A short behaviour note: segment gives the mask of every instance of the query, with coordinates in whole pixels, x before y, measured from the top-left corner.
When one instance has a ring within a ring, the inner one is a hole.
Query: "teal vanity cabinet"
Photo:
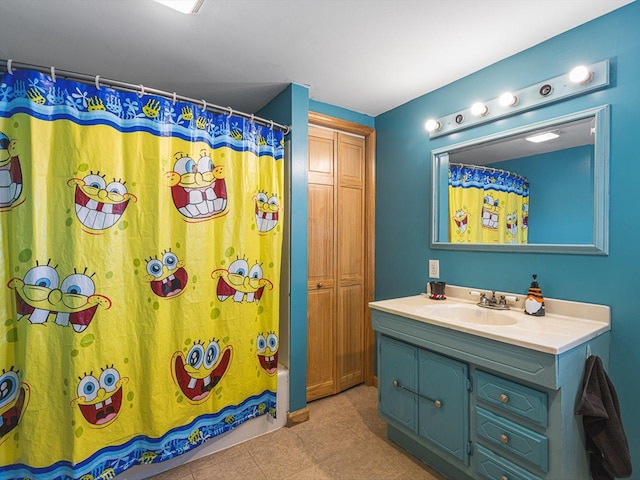
[[[390,439],[452,479],[531,480],[588,479],[589,471],[581,419],[573,413],[579,395],[587,350],[608,363],[609,331],[600,332],[558,354],[545,352],[430,323],[414,315],[404,315],[378,309],[379,301],[371,304],[372,325],[376,333],[379,414],[388,424],[387,434]]]
[[[469,440],[468,395],[461,394],[468,388],[468,368],[466,364],[394,339],[382,336],[379,345],[379,356],[385,360],[379,370],[380,414],[387,420],[401,425],[408,430],[428,440],[455,459],[468,464],[467,448]]]

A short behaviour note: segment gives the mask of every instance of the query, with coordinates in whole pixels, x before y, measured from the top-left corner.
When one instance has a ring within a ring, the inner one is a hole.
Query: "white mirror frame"
[[[431,249],[503,252],[549,253],[599,255],[608,255],[609,175],[610,113],[610,105],[604,105],[590,109],[478,138],[436,149],[431,152],[432,167]],[[470,243],[454,243],[439,241],[443,221],[439,187],[443,179],[448,177],[448,153],[455,150],[524,133],[533,130],[582,119],[595,116],[596,134],[594,145],[594,197],[593,244],[492,244]]]

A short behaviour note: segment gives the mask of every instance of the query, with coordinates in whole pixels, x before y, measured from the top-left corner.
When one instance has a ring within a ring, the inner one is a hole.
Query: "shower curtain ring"
[[[173,92],[173,103],[175,106],[177,99],[177,97],[176,92]]]
[[[270,128],[272,131],[274,127],[274,123],[273,120],[270,120],[269,126],[270,124]]]
[[[51,71],[51,78],[54,84],[56,81],[55,67],[53,66],[50,67]]]
[[[202,107],[205,112],[207,108],[207,103],[204,99],[202,100],[201,100],[203,105]]]
[[[95,77],[95,85],[97,90],[99,90],[101,89],[100,82],[100,77],[101,76],[97,75]]]
[[[13,61],[12,59],[8,59],[7,62],[7,70],[10,75],[13,75],[12,62]]]
[[[250,118],[250,122],[253,123],[254,123],[254,114],[251,114]]]
[[[228,115],[226,115],[230,118],[233,114],[233,109],[231,107],[227,107],[229,111]]]
[[[139,84],[140,92],[137,93],[138,97],[141,98],[145,95],[145,91],[144,88],[145,88],[143,84]]]
[[[284,133],[285,136],[289,134],[290,132],[290,127],[287,125],[285,130]]]

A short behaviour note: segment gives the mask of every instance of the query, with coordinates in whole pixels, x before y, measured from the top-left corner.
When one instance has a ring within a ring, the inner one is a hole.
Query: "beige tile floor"
[[[310,420],[291,428],[286,427],[155,476],[152,480],[213,480],[217,479],[252,480],[370,480],[445,480],[441,476],[397,446],[386,439],[386,425],[377,414],[377,388],[361,385],[334,396],[309,403]]]

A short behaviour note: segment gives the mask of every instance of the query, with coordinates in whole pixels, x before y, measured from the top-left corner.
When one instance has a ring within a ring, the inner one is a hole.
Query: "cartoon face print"
[[[11,139],[1,131],[0,133],[0,211],[9,210],[19,198],[22,191],[22,175],[16,139]]]
[[[0,375],[0,443],[7,438],[8,435],[17,425],[28,404],[30,396],[30,389],[28,385],[20,382],[18,374],[12,367],[9,371],[2,370],[2,375]]]
[[[222,269],[217,269],[213,271],[211,275],[213,279],[218,279],[217,290],[217,295],[219,300],[223,301],[230,297],[236,302],[258,303],[262,296],[265,288],[273,289],[273,283],[263,277],[262,267],[256,262],[250,269],[247,261],[244,259],[237,259],[230,265],[228,270]]]
[[[171,188],[174,205],[183,216],[191,220],[203,220],[222,215],[227,207],[227,194],[223,166],[214,166],[213,162],[207,151],[203,150],[200,158],[197,162],[182,152],[176,153],[173,171],[167,172],[166,177]]]
[[[267,196],[266,192],[259,191],[254,197],[255,203],[255,214],[257,227],[260,233],[265,233],[275,228],[278,222],[278,213],[281,208],[279,204],[278,198],[275,194],[270,197]]]
[[[15,290],[18,318],[26,317],[33,324],[44,324],[52,314],[56,324],[62,326],[72,326],[75,332],[81,333],[89,326],[99,306],[108,309],[111,305],[109,298],[95,293],[95,285],[90,276],[86,275],[86,267],[83,273],[76,272],[66,277],[60,282],[56,267],[48,265],[38,265],[27,272],[23,279],[14,278],[9,281],[8,287]]]
[[[71,403],[77,405],[86,421],[93,426],[100,428],[104,427],[112,423],[117,417],[121,410],[123,393],[122,388],[128,381],[127,377],[121,377],[117,369],[107,365],[105,369],[101,368],[101,373],[98,379],[91,372],[80,378],[77,389],[77,397]]]
[[[271,376],[277,373],[278,357],[278,336],[273,332],[269,332],[266,337],[261,333],[258,335],[257,340],[258,359],[261,366],[267,374]]]
[[[498,228],[499,218],[499,201],[495,200],[492,195],[488,195],[484,197],[482,213],[482,224],[483,228],[491,229],[494,230]]]
[[[136,196],[128,192],[124,182],[115,179],[107,184],[104,176],[99,173],[91,173],[82,179],[72,178],[66,183],[70,186],[75,186],[75,209],[77,217],[81,224],[91,231],[101,231],[110,228],[119,221],[128,205],[130,200],[137,201]]]
[[[506,215],[506,227],[509,235],[514,236],[514,238],[517,234],[518,228],[518,223],[517,214],[518,213],[514,212]]]
[[[217,385],[228,370],[232,357],[232,346],[227,346],[222,350],[218,341],[214,339],[206,345],[202,342],[195,342],[185,357],[182,351],[175,352],[172,358],[172,372],[174,380],[181,390],[191,403],[201,403],[205,401],[212,389]]]
[[[470,214],[463,210],[457,210],[453,218],[454,222],[455,222],[458,229],[458,234],[464,234],[467,230],[468,226],[468,222]]]
[[[527,203],[523,203],[522,208],[522,228],[523,230],[528,228],[528,216],[529,204]]]
[[[184,267],[184,262],[178,260],[177,256],[169,250],[164,252],[161,260],[156,257],[148,259],[146,269],[148,274],[144,278],[151,283],[151,290],[158,296],[164,298],[175,297],[182,293],[187,285],[188,275]]]

